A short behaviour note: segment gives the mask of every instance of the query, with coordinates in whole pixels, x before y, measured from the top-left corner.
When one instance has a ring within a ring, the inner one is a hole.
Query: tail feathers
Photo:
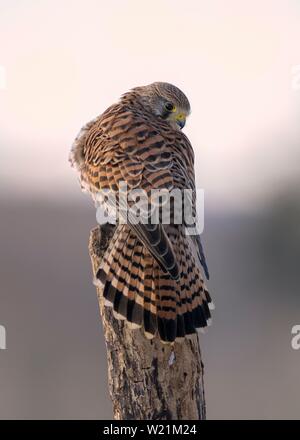
[[[126,282],[128,286],[128,305],[127,310],[124,310],[124,314],[128,322],[132,322],[136,326],[141,327],[143,322],[143,302],[144,302],[142,286],[142,280],[141,263],[143,256],[143,248],[140,242],[136,238],[134,252],[132,255],[132,257],[126,278]]]
[[[194,260],[185,241],[185,237],[180,234],[174,239],[178,265],[181,271],[179,281],[172,279],[170,275],[162,270],[159,264],[127,225],[120,225],[116,230],[113,238],[104,256],[96,277],[96,284],[101,287],[107,305],[112,306],[116,318],[127,320],[131,328],[138,328],[143,327],[146,337],[150,339],[157,335],[163,342],[170,343],[183,340],[184,337],[194,334],[198,328],[203,328],[210,324],[212,301],[201,277],[201,273]]]
[[[145,335],[150,339],[154,337],[157,332],[157,301],[155,287],[153,279],[154,277],[154,266],[152,257],[147,253],[145,248],[144,248],[142,271],[143,269],[143,284],[141,288],[144,294],[144,307],[143,314]]]
[[[179,271],[178,267],[172,247],[162,225],[158,224],[140,224],[136,225],[133,223],[130,225],[135,232],[137,236],[141,241],[148,249],[151,254],[156,260],[162,269],[164,271],[168,272],[173,279],[178,279],[179,275]]]
[[[128,304],[130,280],[130,272],[132,259],[132,255],[134,251],[135,247],[135,239],[129,234],[120,234],[121,238],[118,244],[119,245],[115,245],[114,252],[114,260],[116,263],[117,268],[114,272],[114,276],[112,280],[112,283],[116,290],[116,292],[121,292],[121,294],[115,295],[114,304],[113,308],[117,315],[121,315],[122,317],[126,318]],[[128,270],[124,270],[127,266]],[[133,286],[131,290],[134,290]]]

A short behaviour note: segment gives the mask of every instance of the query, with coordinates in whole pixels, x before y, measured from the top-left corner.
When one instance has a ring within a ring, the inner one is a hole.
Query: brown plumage
[[[83,188],[89,191],[96,200],[100,190],[109,189],[117,193],[121,181],[125,181],[129,190],[139,188],[144,189],[150,198],[152,189],[193,189],[193,196],[190,202],[193,213],[195,213],[195,195],[194,156],[192,147],[186,136],[180,131],[190,110],[188,99],[177,87],[167,83],[154,83],[144,87],[138,87],[123,95],[119,102],[111,106],[101,115],[82,128],[73,145],[70,157],[71,163],[78,170]],[[126,319],[134,327],[143,327],[148,338],[158,334],[162,341],[171,342],[178,338],[194,333],[196,328],[203,328],[209,323],[210,315],[211,298],[205,286],[201,272],[201,264],[208,278],[208,272],[199,236],[190,236],[185,233],[185,224],[175,224],[174,220],[169,224],[134,224],[130,221],[126,223],[118,225],[97,273],[97,283],[102,286],[107,303],[112,306],[116,317],[120,319]]]

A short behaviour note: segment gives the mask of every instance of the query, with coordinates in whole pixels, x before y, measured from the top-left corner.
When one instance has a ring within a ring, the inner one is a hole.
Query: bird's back
[[[186,234],[184,220],[178,225],[175,221],[178,207],[171,199],[169,224],[163,224],[160,211],[158,224],[135,223],[130,215],[118,225],[97,273],[97,281],[103,290],[103,295],[112,307],[117,318],[125,319],[134,327],[143,327],[148,338],[158,334],[163,341],[171,342],[178,338],[194,333],[196,328],[204,328],[210,320],[209,306],[211,299],[205,285],[201,272],[201,262],[195,251],[196,241]],[[190,142],[182,132],[173,129],[166,121],[153,115],[150,110],[137,100],[133,92],[124,96],[122,100],[108,109],[100,116],[83,127],[73,145],[70,158],[72,163],[78,170],[82,186],[89,192],[96,201],[103,200],[99,195],[108,190],[116,195],[116,206],[119,210],[123,209],[119,194],[120,186],[125,183],[129,193],[133,190],[143,190],[150,203],[154,191],[167,190],[167,192],[188,190],[192,193],[189,201],[191,210],[194,215],[196,210],[195,196],[194,155]],[[132,200],[128,202],[129,211],[134,204]],[[164,210],[159,201],[157,210]]]

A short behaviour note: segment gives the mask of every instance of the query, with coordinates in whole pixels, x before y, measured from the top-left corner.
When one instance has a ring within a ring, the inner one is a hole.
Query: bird
[[[118,319],[125,320],[131,329],[142,328],[147,339],[157,337],[164,343],[180,342],[211,324],[211,311],[214,306],[203,275],[209,280],[209,273],[199,234],[186,234],[187,224],[174,221],[175,209],[171,203],[170,224],[163,224],[160,214],[157,222],[135,222],[130,217],[117,222],[115,230],[95,276],[95,284],[101,289],[106,305],[112,307],[114,316]],[[82,189],[90,194],[97,205],[101,193],[108,191],[116,195],[116,208],[123,209],[119,194],[121,182],[125,183],[129,191],[140,189],[145,193],[150,204],[152,191],[190,190],[189,207],[196,216],[196,196],[193,147],[182,130],[191,110],[188,98],[177,86],[166,82],[155,82],[148,85],[135,87],[122,95],[119,100],[81,129],[72,145],[69,160],[78,173]],[[106,199],[106,208],[114,208]],[[158,202],[157,210],[162,209],[163,203]]]

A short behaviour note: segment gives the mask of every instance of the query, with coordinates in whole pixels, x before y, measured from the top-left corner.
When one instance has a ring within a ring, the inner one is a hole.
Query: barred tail
[[[106,305],[113,307],[115,318],[127,320],[132,328],[143,327],[146,337],[151,338],[158,334],[162,342],[172,342],[176,339],[180,339],[195,332],[197,328],[205,328],[209,323],[211,298],[205,287],[199,268],[193,256],[187,239],[182,233],[178,227],[169,227],[168,235],[173,247],[181,273],[179,281],[172,278],[169,273],[163,271],[160,265],[131,229],[128,225],[119,225],[116,230],[102,261],[96,275],[96,284],[103,289],[103,295],[106,300]]]

